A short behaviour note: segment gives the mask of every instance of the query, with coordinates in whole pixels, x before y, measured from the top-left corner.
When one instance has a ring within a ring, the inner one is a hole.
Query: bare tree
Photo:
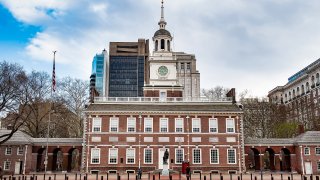
[[[58,95],[59,93],[60,99],[64,99],[67,108],[76,115],[77,118],[70,118],[69,121],[72,125],[69,130],[70,130],[70,134],[73,134],[73,136],[78,137],[82,137],[83,123],[83,113],[85,106],[85,105],[89,100],[89,82],[78,79],[75,79],[68,77],[62,79],[60,83],[58,84],[59,90]]]
[[[4,143],[12,137],[12,136],[19,128],[23,124],[23,120],[21,118],[21,113],[24,112],[24,107],[28,104],[28,99],[25,95],[26,90],[24,87],[27,81],[27,77],[23,69],[20,65],[6,62],[7,61],[2,61],[4,62],[0,62],[0,116],[7,116],[9,115],[11,119],[10,130],[9,132],[0,135],[0,144]],[[3,118],[1,121],[2,122]]]
[[[230,89],[228,88],[226,88],[222,86],[216,86],[216,87],[208,89],[202,89],[201,91],[201,95],[206,97],[206,98],[214,100],[219,100],[226,97],[226,95]]]

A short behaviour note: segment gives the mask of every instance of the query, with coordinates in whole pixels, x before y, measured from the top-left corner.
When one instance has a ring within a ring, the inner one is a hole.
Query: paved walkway
[[[191,174],[191,180],[320,180],[317,176],[313,175],[311,179],[311,175],[301,176],[300,174],[278,173],[263,173],[261,178],[261,173],[243,174],[242,176],[239,174],[222,174],[222,179],[219,174],[211,174],[211,178],[209,173],[204,173],[202,174]],[[24,180],[27,178],[26,180],[117,180],[117,174],[92,174],[88,175],[84,174],[74,174],[68,173],[70,174],[39,174],[23,176],[21,175],[8,176],[4,176],[4,180]],[[170,176],[162,176],[158,174],[152,175],[154,174],[150,174],[144,173],[142,176],[142,180],[170,180]],[[129,178],[127,174],[120,174],[120,180],[136,180],[136,174],[129,174]],[[184,174],[178,175],[180,174],[172,174],[172,180],[188,180]]]

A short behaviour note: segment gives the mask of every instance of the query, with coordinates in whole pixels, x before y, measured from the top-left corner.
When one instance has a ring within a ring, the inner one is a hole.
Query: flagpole
[[[55,91],[55,87],[56,83],[55,78],[55,55],[57,51],[53,51],[53,67],[52,78],[52,82],[50,96],[50,107],[48,121],[47,127],[46,148],[45,160],[44,164],[45,168],[45,174],[47,173],[48,159],[48,149],[49,139],[50,127],[51,119],[52,103],[53,91]],[[53,170],[53,167],[52,168]]]

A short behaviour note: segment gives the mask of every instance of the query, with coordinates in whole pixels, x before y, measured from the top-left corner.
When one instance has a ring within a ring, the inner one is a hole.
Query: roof
[[[288,144],[292,145],[297,144],[320,144],[320,131],[308,131],[294,138],[246,138],[245,141],[245,145],[277,145],[275,144],[283,145]]]
[[[295,138],[296,139],[295,143],[299,144],[314,143],[320,143],[320,131],[308,131],[300,135]]]
[[[4,145],[19,144],[31,144],[33,138],[32,138],[28,135],[24,133],[21,131],[16,131],[10,139],[4,143]],[[0,136],[7,134],[8,134],[12,131],[10,130],[4,129],[0,129]],[[5,138],[0,138],[0,140],[4,139]]]
[[[82,145],[83,139],[81,138],[50,138],[48,139],[50,144],[67,144],[78,145]],[[48,143],[47,142],[47,138],[33,138],[33,141],[35,145],[44,144]]]
[[[130,103],[132,104],[126,103],[121,103],[117,102],[119,103],[94,103],[89,105],[85,112],[141,112],[155,112],[159,111],[170,112],[179,112],[183,111],[188,112],[242,112],[238,107],[237,105],[230,102],[207,103],[201,102],[203,103],[194,103],[190,102],[186,103]]]
[[[257,144],[266,145],[275,145],[279,144],[280,145],[289,144],[293,144],[295,139],[293,138],[246,138],[245,141],[245,145]]]
[[[166,35],[171,37],[171,35],[169,31],[165,29],[160,29],[156,31],[154,35],[154,37],[161,35]]]

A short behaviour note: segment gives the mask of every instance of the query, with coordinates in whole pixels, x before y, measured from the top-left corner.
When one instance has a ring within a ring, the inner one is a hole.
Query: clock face
[[[158,72],[160,76],[166,76],[168,73],[168,68],[165,66],[161,66],[158,68]]]

